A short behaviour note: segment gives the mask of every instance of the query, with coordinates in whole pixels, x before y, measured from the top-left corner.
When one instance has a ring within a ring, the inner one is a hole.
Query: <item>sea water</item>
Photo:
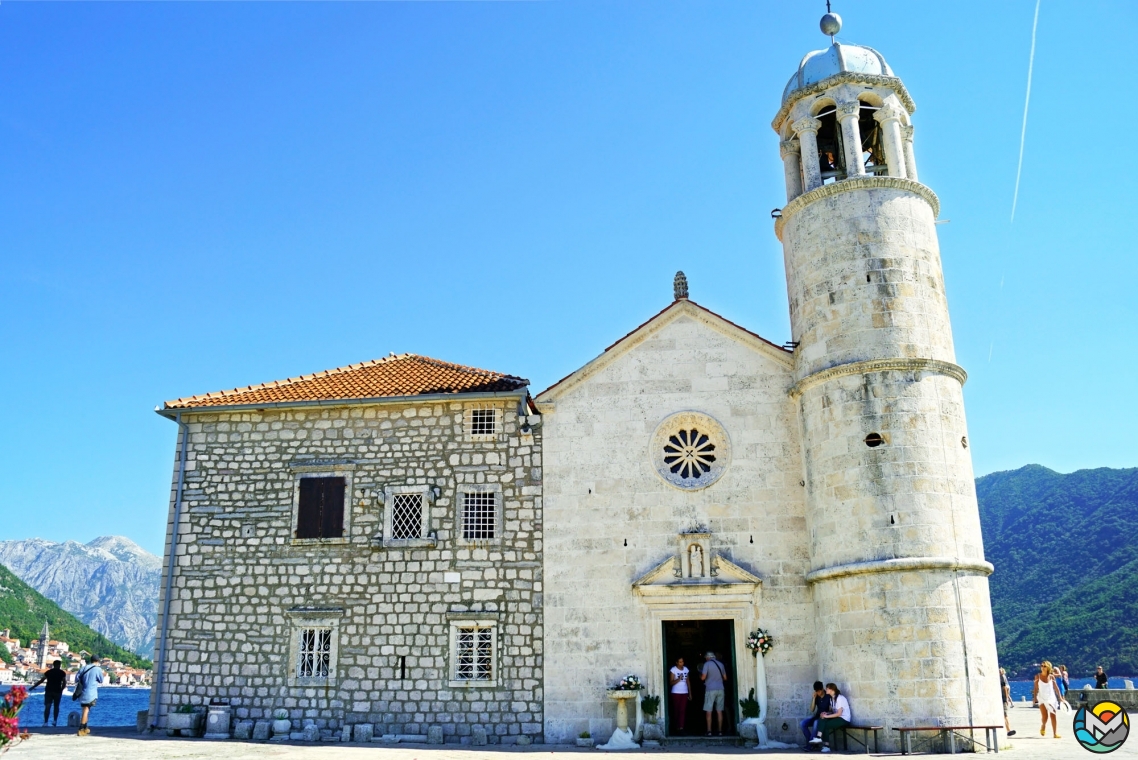
[[[132,727],[136,725],[137,713],[149,708],[150,688],[109,687],[101,686],[98,690],[97,704],[92,708],[89,719],[89,725],[95,727],[128,726]],[[19,716],[21,725],[31,728],[43,725],[44,694],[41,687],[30,693]],[[80,711],[79,703],[73,700],[69,691],[63,695],[60,705],[59,726],[66,725],[67,714],[73,711]]]
[[[1025,697],[1028,704],[1032,703],[1032,693],[1035,679],[1026,681],[1010,681],[1010,689],[1014,704],[1021,704]],[[1070,678],[1070,690],[1094,687],[1094,678]],[[1125,689],[1124,678],[1134,681],[1134,677],[1110,677],[1108,681],[1108,688],[1117,689]]]

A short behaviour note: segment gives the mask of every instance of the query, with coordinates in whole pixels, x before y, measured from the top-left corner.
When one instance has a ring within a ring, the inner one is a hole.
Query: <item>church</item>
[[[694,670],[713,650],[726,673],[725,734],[741,730],[739,702],[754,693],[761,725],[771,739],[794,743],[815,679],[836,683],[852,703],[857,724],[883,725],[882,747],[898,744],[892,727],[1001,723],[996,649],[962,393],[966,375],[955,359],[936,230],[938,196],[918,180],[911,95],[877,50],[834,41],[841,19],[828,13],[821,23],[832,44],[803,57],[773,110],[785,176],[786,204],[774,213],[774,232],[783,247],[793,341],[779,346],[693,301],[683,272],[676,274],[671,301],[584,366],[540,393],[519,376],[404,354],[294,378],[169,401],[157,410],[178,424],[151,712],[152,726],[182,706],[225,700],[237,722],[259,724],[285,714],[297,739],[485,744],[571,743],[582,734],[606,741],[618,727],[618,706],[608,691],[629,673],[643,681],[644,694],[667,695],[667,670],[680,657]],[[665,698],[660,723],[671,737],[680,732]],[[703,734],[701,705],[696,705],[684,733]],[[774,645],[761,656],[748,644],[760,630]]]

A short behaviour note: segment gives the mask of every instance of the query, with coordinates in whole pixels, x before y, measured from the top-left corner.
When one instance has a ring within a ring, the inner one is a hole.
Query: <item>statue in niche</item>
[[[689,549],[689,564],[692,578],[704,577],[704,560],[702,547],[698,544],[692,544]]]

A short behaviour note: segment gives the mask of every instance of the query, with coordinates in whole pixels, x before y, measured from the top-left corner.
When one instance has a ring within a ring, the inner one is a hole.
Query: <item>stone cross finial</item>
[[[674,278],[674,300],[688,299],[688,285],[686,276],[682,271],[678,271]]]

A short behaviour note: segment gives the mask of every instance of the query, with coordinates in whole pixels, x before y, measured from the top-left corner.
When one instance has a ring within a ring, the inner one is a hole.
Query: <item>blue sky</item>
[[[0,375],[0,538],[87,539],[116,532],[161,553],[173,455],[175,426],[151,411],[163,399],[276,379],[405,351],[527,376],[540,391],[670,302],[672,273],[686,271],[693,299],[779,343],[790,338],[782,260],[768,213],[785,202],[777,140],[769,126],[783,86],[804,53],[827,44],[817,28],[821,2],[615,2],[137,3],[3,3],[0,7],[0,285],[4,370]],[[942,200],[941,243],[959,361],[971,375],[965,390],[977,474],[1037,463],[1059,470],[1138,464],[1134,441],[1138,264],[1131,232],[1136,176],[1129,146],[1138,110],[1126,90],[1138,13],[1135,3],[1043,0],[1019,209],[1010,223],[1034,1],[932,3],[851,0],[834,5],[846,20],[840,39],[879,48],[914,96],[919,172]]]

